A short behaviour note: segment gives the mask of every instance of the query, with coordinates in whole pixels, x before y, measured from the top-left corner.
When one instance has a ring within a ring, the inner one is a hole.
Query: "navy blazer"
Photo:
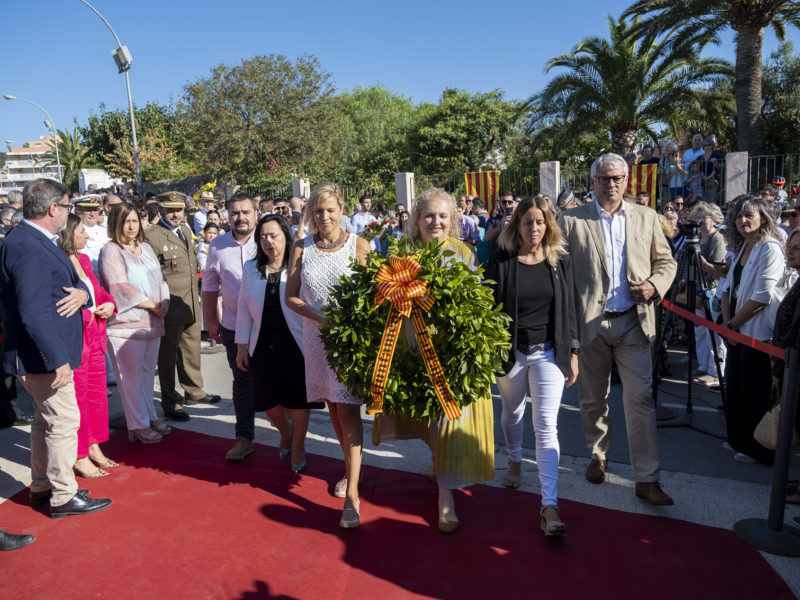
[[[0,299],[4,312],[2,351],[3,366],[8,374],[46,373],[68,363],[73,370],[81,365],[83,337],[83,321],[80,309],[68,319],[57,314],[56,303],[66,296],[63,287],[77,287],[89,292],[64,252],[41,232],[22,221],[7,235],[0,251]],[[92,305],[90,296],[85,308]]]

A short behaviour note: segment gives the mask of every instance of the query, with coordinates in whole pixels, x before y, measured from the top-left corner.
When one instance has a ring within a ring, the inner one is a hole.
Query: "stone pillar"
[[[553,202],[556,201],[561,190],[560,161],[540,162],[540,192],[550,197]]]
[[[401,204],[405,206],[407,210],[410,210],[415,196],[414,179],[414,173],[396,173],[395,178],[397,204]]]
[[[306,201],[310,196],[311,188],[309,179],[302,178],[300,179],[292,179],[292,195],[298,197],[305,197]]]
[[[725,202],[728,202],[740,195],[748,192],[748,184],[749,156],[747,152],[736,152],[732,153],[727,153],[725,157]]]

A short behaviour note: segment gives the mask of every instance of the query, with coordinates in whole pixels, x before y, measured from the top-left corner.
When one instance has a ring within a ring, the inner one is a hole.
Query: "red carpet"
[[[259,599],[490,598],[505,596],[516,598],[725,598],[793,598],[791,592],[761,556],[728,531],[669,519],[629,514],[563,500],[561,512],[571,531],[564,540],[547,540],[538,531],[538,496],[481,485],[457,496],[457,509],[463,525],[455,535],[445,536],[434,529],[436,490],[424,476],[365,466],[362,487],[362,528],[343,531],[337,526],[342,503],[329,492],[343,471],[342,462],[309,454],[309,468],[297,477],[278,458],[277,449],[261,446],[243,464],[229,465],[222,459],[231,441],[178,430],[161,445],[130,444],[120,431],[104,446],[108,455],[124,463],[107,478],[79,481],[97,497],[112,497],[114,506],[97,514],[54,521],[27,505],[27,489],[0,506],[0,524],[9,531],[35,534],[37,541],[25,549],[1,554],[4,598],[114,599],[171,598]]]

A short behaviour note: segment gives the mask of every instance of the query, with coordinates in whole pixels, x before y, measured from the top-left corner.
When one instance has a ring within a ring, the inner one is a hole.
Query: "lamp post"
[[[97,9],[85,0],[80,1],[94,12],[103,22],[111,32],[114,37],[117,44],[117,49],[110,51],[117,65],[118,72],[125,74],[132,139],[137,185],[137,191],[141,196],[141,176],[138,145],[137,138],[129,75],[129,71],[132,61],[131,55],[127,46],[123,46],[115,31],[110,24]]]
[[[46,115],[47,119],[44,123],[46,127],[52,131],[55,148],[58,173],[58,182],[62,181],[61,167],[58,144],[58,138],[57,131],[54,124],[54,121],[48,112],[42,106],[35,102],[8,94],[4,94],[3,98],[7,100],[18,100],[33,105],[41,110]]]

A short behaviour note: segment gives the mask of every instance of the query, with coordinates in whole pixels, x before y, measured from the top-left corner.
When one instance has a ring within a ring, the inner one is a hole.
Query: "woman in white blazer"
[[[782,246],[776,236],[776,224],[770,206],[758,196],[746,194],[736,198],[729,215],[733,245],[737,250],[736,258],[727,274],[727,289],[722,296],[722,316],[726,326],[747,336],[762,341],[770,341],[773,325],[768,307],[773,302],[779,303],[781,299],[776,297],[776,284],[783,273],[784,257]],[[727,444],[736,452],[735,459],[741,462],[759,462],[770,465],[774,460],[774,451],[765,448],[756,442],[753,436],[754,429],[771,405],[771,392],[772,384],[770,359],[768,355],[752,348],[726,339],[728,354],[725,371]]]
[[[257,244],[256,257],[244,263],[238,305],[235,339],[237,346],[236,364],[240,369],[251,372],[253,401],[256,411],[264,410],[281,435],[279,450],[282,461],[291,455],[291,469],[296,473],[302,472],[306,465],[304,443],[308,427],[310,408],[323,408],[323,403],[307,404],[304,360],[300,347],[302,331],[302,317],[285,306],[284,296],[288,259],[291,250],[292,238],[290,227],[283,217],[276,215],[265,215],[259,222],[254,233]],[[286,416],[285,409],[289,410],[291,417],[291,428]]]

